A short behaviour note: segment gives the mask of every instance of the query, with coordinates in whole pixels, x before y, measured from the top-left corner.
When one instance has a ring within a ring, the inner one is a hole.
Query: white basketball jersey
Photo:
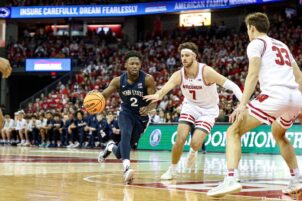
[[[219,103],[219,98],[216,84],[207,85],[204,81],[203,74],[203,70],[204,66],[207,66],[205,64],[199,63],[198,69],[198,73],[196,77],[192,79],[186,77],[184,67],[180,70],[182,79],[181,88],[182,93],[184,96],[184,102],[192,103],[201,107],[205,108],[209,108],[216,107]]]
[[[261,57],[261,64],[260,68],[259,77],[260,88],[262,92],[266,93],[270,93],[280,91],[280,87],[284,87],[292,89],[298,89],[298,84],[295,79],[291,65],[294,61],[294,59],[288,47],[282,42],[278,40],[271,38],[267,36],[263,36],[253,40],[248,46],[247,50],[247,54],[249,59],[253,57]]]

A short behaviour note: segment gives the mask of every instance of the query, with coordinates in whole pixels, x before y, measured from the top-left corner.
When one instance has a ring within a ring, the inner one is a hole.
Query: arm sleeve
[[[233,91],[234,94],[239,101],[241,101],[242,95],[242,93],[239,87],[233,82],[229,80],[226,80],[223,86],[225,89]]]

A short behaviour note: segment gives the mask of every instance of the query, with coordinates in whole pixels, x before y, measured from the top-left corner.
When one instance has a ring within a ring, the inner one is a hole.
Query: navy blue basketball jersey
[[[130,111],[138,115],[139,115],[139,111],[141,107],[147,106],[148,104],[144,99],[143,101],[143,96],[147,95],[147,89],[145,85],[145,79],[146,75],[144,72],[140,71],[139,73],[139,77],[136,82],[135,81],[132,85],[127,82],[128,78],[127,73],[123,73],[120,78],[120,87],[119,94],[122,101],[121,106],[121,110],[124,111]]]

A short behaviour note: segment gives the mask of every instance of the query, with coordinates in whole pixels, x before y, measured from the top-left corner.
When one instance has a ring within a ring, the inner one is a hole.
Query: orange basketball
[[[105,103],[105,98],[103,96],[100,92],[92,92],[94,93],[87,94],[85,98],[84,99],[83,105],[87,112],[91,114],[99,113],[103,111],[105,107],[106,101]]]

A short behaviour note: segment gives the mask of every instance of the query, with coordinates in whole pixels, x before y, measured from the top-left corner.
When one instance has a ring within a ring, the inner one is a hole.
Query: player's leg
[[[293,146],[291,145],[289,141],[285,135],[286,131],[286,129],[281,126],[276,120],[272,125],[272,133],[275,140],[280,149],[280,153],[290,169],[293,170],[298,168],[297,160],[296,157]]]
[[[188,123],[184,122],[180,122],[178,125],[177,132],[177,136],[175,144],[173,145],[172,152],[172,165],[177,165],[181,156],[183,152],[183,148],[189,133],[191,129],[191,125]]]
[[[190,145],[190,150],[188,153],[186,161],[186,167],[189,168],[194,168],[196,159],[197,159],[198,153],[198,151],[202,145],[205,140],[206,137],[209,132],[201,128],[197,127],[196,128],[193,132]]]
[[[121,135],[121,140],[118,145],[118,146],[111,140],[108,142],[104,150],[100,152],[98,159],[99,163],[103,161],[109,156],[111,152],[113,152],[117,159],[123,158],[124,159],[128,159],[128,161],[130,157],[131,143],[130,145],[131,137],[132,133],[135,122],[131,114],[124,112],[120,112],[118,119],[120,127]],[[127,165],[126,163],[125,166]]]
[[[239,192],[242,187],[238,182],[234,172],[238,171],[238,167],[241,156],[241,136],[248,131],[262,124],[262,122],[249,114],[250,113],[246,110],[241,121],[236,121],[228,128],[227,133],[226,155],[228,172],[226,178],[225,176],[224,181],[217,186],[210,190],[207,194],[209,196],[219,197],[227,194]]]
[[[290,120],[290,118],[285,118],[285,119],[281,117],[274,121],[272,125],[272,132],[273,136],[276,141],[277,145],[279,146],[280,152],[283,158],[287,164],[290,170],[291,176],[290,182],[286,188],[281,191],[285,194],[293,194],[302,189],[302,179],[300,176],[300,172],[298,166],[296,155],[293,147],[285,135],[287,129],[292,126],[293,120],[294,119]]]
[[[172,163],[169,168],[161,177],[162,180],[170,180],[176,177],[176,173],[177,165],[181,156],[183,151],[183,147],[186,141],[188,135],[191,129],[191,125],[189,122],[181,121],[180,121],[177,128],[177,136],[175,144],[173,145],[172,152]]]
[[[188,153],[186,164],[187,169],[188,168],[192,168],[195,166],[195,162],[197,158],[198,152],[200,148],[204,143],[206,137],[211,131],[219,114],[219,108],[218,106],[209,108],[205,108],[199,107],[194,106],[193,109],[194,111],[190,113],[192,114],[196,114],[193,116],[197,117],[195,122],[195,126],[194,130],[191,131],[193,135],[192,135],[190,147],[190,151]]]

